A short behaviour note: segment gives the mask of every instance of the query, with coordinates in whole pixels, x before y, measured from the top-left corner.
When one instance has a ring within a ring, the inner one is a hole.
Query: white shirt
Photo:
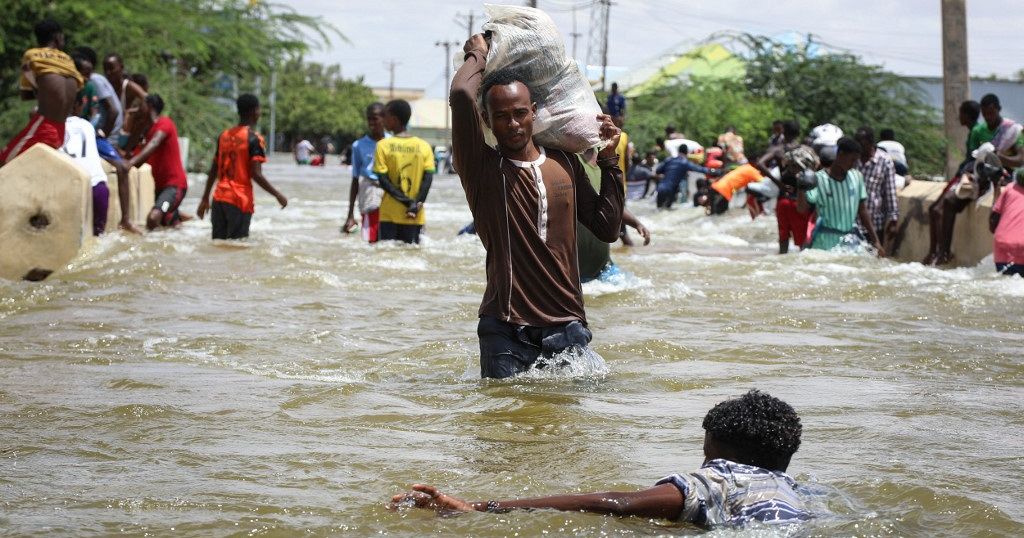
[[[296,149],[296,156],[298,160],[303,161],[308,161],[310,158],[310,153],[315,149],[311,142],[307,140],[302,140],[297,144]]]
[[[703,151],[703,146],[692,140],[680,138],[678,139],[670,139],[663,142],[664,147],[671,157],[679,156],[680,147],[685,144],[687,147],[687,154],[693,154],[697,149]]]
[[[64,144],[62,150],[72,158],[73,162],[90,176],[92,187],[106,181],[107,176],[102,166],[96,143],[96,132],[93,126],[85,119],[75,116],[70,116],[66,119]]]
[[[907,164],[904,146],[898,142],[890,140],[886,140],[877,142],[876,146],[886,152],[892,158],[894,162],[898,162],[906,166]]]
[[[96,90],[97,96],[100,101],[104,101],[108,98],[113,98],[113,109],[109,112],[115,116],[115,120],[112,128],[112,132],[106,134],[111,135],[120,131],[123,125],[124,113],[121,103],[113,87],[105,76],[95,72],[90,76],[90,80],[93,84]]]

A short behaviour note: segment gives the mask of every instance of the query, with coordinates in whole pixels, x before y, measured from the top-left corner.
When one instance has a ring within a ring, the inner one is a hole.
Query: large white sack
[[[538,105],[538,113],[534,125],[534,137],[537,144],[576,153],[601,145],[597,117],[602,110],[587,79],[575,61],[566,55],[564,42],[551,18],[541,10],[528,7],[484,4],[488,20],[483,26],[483,30],[490,33],[490,46],[484,76],[507,67],[513,67],[527,80],[523,81],[533,90],[532,98]]]

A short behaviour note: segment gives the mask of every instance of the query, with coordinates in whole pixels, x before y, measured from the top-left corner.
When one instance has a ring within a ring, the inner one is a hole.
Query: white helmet
[[[843,137],[844,133],[838,126],[829,123],[818,126],[811,130],[810,135],[812,141],[812,145],[816,146],[829,146],[836,145],[839,139]]]

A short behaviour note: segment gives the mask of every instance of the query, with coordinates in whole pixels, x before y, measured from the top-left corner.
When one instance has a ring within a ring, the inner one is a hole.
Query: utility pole
[[[959,152],[965,145],[966,133],[959,124],[958,115],[960,103],[968,99],[970,94],[970,83],[968,67],[966,15],[965,0],[941,0],[944,113],[944,125],[947,142],[946,157],[946,177],[952,177],[961,158]]]
[[[454,41],[437,41],[434,46],[444,47],[445,51],[444,61],[445,71],[445,99],[447,99],[450,92],[451,74],[450,76],[451,59],[452,57],[450,51],[451,47],[459,45]],[[450,108],[446,106],[444,114],[445,115],[444,124],[444,138],[446,147],[450,146]]]
[[[389,86],[389,99],[394,99],[394,89],[395,67],[401,63],[394,60],[389,61],[384,63],[385,66],[389,68],[390,73]]]
[[[269,146],[270,154],[274,153],[276,149],[276,100],[277,78],[277,61],[272,59],[271,68],[271,79],[269,99],[270,114],[269,135],[270,139]]]
[[[471,9],[468,14],[456,13],[455,22],[461,26],[467,29],[467,39],[473,36],[474,30],[474,25],[475,15]]]
[[[572,56],[575,61],[577,57],[577,40],[582,34],[577,31],[577,20],[576,16],[577,10],[577,6],[572,7],[572,18],[573,28],[570,34],[572,38]]]
[[[601,90],[605,91],[607,77],[606,77],[608,61],[608,50],[609,32],[610,14],[611,0],[602,0],[604,7],[604,30],[602,60]]]

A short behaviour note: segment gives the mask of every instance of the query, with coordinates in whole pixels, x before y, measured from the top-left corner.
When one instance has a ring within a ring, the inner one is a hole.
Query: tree
[[[346,80],[342,78],[340,66],[325,66],[315,63],[305,63],[300,60],[293,60],[284,65],[278,80],[278,129],[292,142],[301,137],[318,137],[326,135],[341,141],[351,141],[365,129],[365,107],[376,100],[373,93],[361,80]]]
[[[784,44],[765,37],[745,35],[732,37],[742,50],[748,67],[742,81],[682,80],[637,99],[630,117],[631,128],[639,141],[649,145],[669,122],[699,142],[713,142],[718,133],[731,123],[747,139],[748,157],[754,157],[762,148],[773,119],[797,118],[805,132],[815,125],[832,122],[851,134],[861,126],[894,129],[905,147],[914,173],[939,173],[943,170],[945,141],[938,112],[928,105],[922,91],[914,82],[862,61],[851,54],[817,54],[817,46]]]
[[[23,51],[36,45],[31,27],[39,20],[49,17],[59,21],[65,29],[68,48],[87,44],[102,55],[112,52],[120,53],[129,72],[146,74],[152,91],[161,94],[167,104],[167,113],[174,118],[182,135],[192,138],[190,167],[200,170],[208,164],[217,132],[236,120],[232,99],[237,89],[253,91],[265,101],[271,67],[300,58],[310,47],[310,37],[328,43],[332,37],[345,39],[337,30],[314,17],[301,15],[286,7],[258,0],[135,0],[131,2],[97,2],[86,0],[6,0],[0,24],[0,136],[5,141],[24,124],[24,119],[33,104],[18,100],[16,86]]]

